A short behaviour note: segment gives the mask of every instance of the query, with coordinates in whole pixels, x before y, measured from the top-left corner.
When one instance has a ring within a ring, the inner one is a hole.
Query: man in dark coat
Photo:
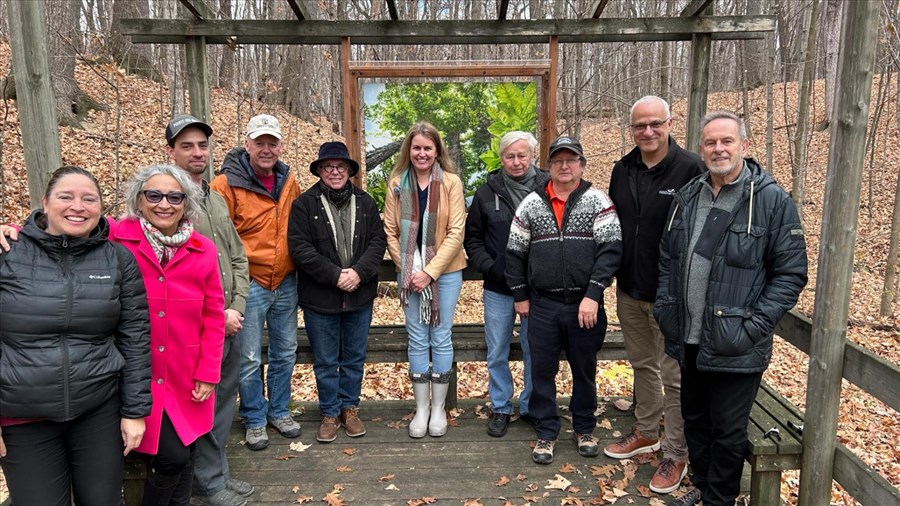
[[[347,148],[342,142],[326,142],[320,146],[318,159],[310,163],[310,171],[321,179],[293,202],[288,223],[288,246],[298,274],[298,302],[304,313],[304,319],[314,358],[314,366],[322,421],[316,436],[319,442],[327,443],[335,440],[340,426],[350,438],[363,436],[367,431],[357,414],[366,355],[367,341],[378,280],[378,269],[386,250],[386,236],[376,203],[370,195],[353,185],[349,179],[359,171],[359,164],[350,158]]]
[[[730,112],[711,112],[701,120],[700,154],[708,170],[677,192],[661,243],[659,284],[653,311],[666,341],[666,353],[680,362],[682,378],[681,404],[694,488],[670,505],[688,506],[701,502],[706,506],[732,506],[739,490],[746,449],[749,416],[763,373],[771,360],[773,329],[785,312],[793,307],[808,279],[805,235],[796,208],[787,193],[751,158],[743,159],[749,143],[743,121]]]

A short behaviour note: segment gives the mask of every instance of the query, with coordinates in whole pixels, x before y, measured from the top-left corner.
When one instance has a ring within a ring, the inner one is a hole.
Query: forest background
[[[183,47],[174,44],[133,45],[119,33],[118,19],[138,17],[169,18],[189,16],[178,0],[48,0],[46,4],[52,70],[64,163],[86,166],[101,178],[112,213],[119,213],[120,183],[143,165],[165,161],[163,131],[170,116],[187,109]],[[810,279],[797,310],[812,314],[834,89],[842,0],[718,0],[713,3],[714,14],[774,14],[777,30],[766,39],[713,42],[708,110],[724,108],[739,112],[750,125],[751,151],[793,195],[801,210],[809,241]],[[285,159],[305,188],[315,181],[306,169],[321,142],[342,138],[338,46],[233,45],[209,46],[214,158],[221,161],[226,150],[242,142],[244,124],[251,116],[264,112],[277,115],[285,128]],[[892,295],[896,290],[897,243],[900,232],[900,146],[895,142],[900,132],[900,38],[896,29],[900,6],[889,0],[868,0],[882,4],[879,32],[860,36],[878,37],[870,121],[847,337],[896,364],[900,361],[900,305]],[[645,94],[657,94],[673,102],[674,136],[683,144],[689,79],[690,44],[686,42],[631,42],[560,45],[557,132],[580,137],[589,160],[585,178],[605,190],[613,162],[633,147],[627,127],[629,104]],[[500,93],[469,93],[480,88],[520,92],[518,112],[528,115],[530,81],[488,86],[435,79],[415,89],[397,86],[396,97],[384,96],[383,108],[405,112],[387,120],[388,134],[398,141],[405,125],[420,118],[434,121],[439,126],[466,175],[470,192],[491,162],[490,147],[498,130]],[[900,487],[900,423],[896,412],[845,381],[843,390],[838,438],[894,485]],[[21,222],[28,214],[29,204],[8,39],[7,2],[0,2],[0,222]],[[430,66],[449,61],[534,61],[548,58],[546,44],[449,46],[352,46],[352,60],[419,62]],[[497,0],[403,0],[396,2],[400,19],[494,19]],[[798,406],[805,407],[806,355],[777,338],[775,357],[766,379]],[[594,3],[589,0],[509,0],[508,19],[583,18]],[[281,0],[206,0],[217,19],[292,19],[288,3]],[[304,3],[318,19],[386,19],[385,2],[373,0],[322,0]],[[602,17],[673,16],[688,4],[687,0],[618,0],[610,2]],[[399,366],[369,366],[364,394],[368,398],[411,398]],[[627,362],[605,362],[598,381],[603,396],[629,395],[631,376]],[[462,397],[487,398],[486,371],[483,364],[464,364],[459,389]],[[479,284],[467,281],[455,320],[462,322],[483,320]],[[387,291],[376,301],[375,324],[402,322],[397,302]],[[298,367],[294,390],[297,400],[316,399],[311,370]],[[797,488],[797,474],[785,473],[783,495],[791,503]],[[854,504],[837,486],[832,494],[833,504]],[[467,131],[459,124],[469,112],[496,112],[467,120]],[[607,309],[615,321],[614,294],[608,292]],[[564,375],[559,379],[562,395],[570,387]],[[419,108],[409,106],[418,94]]]

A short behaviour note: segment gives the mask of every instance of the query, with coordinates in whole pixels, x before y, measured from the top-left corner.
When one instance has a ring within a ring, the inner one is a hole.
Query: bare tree
[[[809,21],[809,29],[805,48],[801,58],[804,63],[799,92],[797,126],[794,138],[794,151],[795,155],[793,159],[792,172],[793,179],[792,186],[792,199],[801,214],[804,201],[804,194],[809,128],[808,130],[809,116],[810,92],[815,64],[817,19],[819,12],[820,0],[813,0]]]

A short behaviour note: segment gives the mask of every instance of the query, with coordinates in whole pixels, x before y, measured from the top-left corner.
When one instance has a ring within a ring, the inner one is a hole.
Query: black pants
[[[189,506],[193,477],[192,445],[184,446],[177,434],[167,414],[164,412],[162,417],[157,455],[151,457],[148,464],[143,500],[143,506]]]
[[[565,304],[531,293],[528,327],[528,338],[531,355],[532,396],[529,402],[529,413],[536,422],[536,432],[539,439],[554,440],[558,437],[561,425],[557,410],[555,379],[559,369],[560,351],[565,351],[573,379],[573,390],[569,408],[572,414],[574,431],[579,434],[592,433],[596,425],[595,411],[597,402],[596,385],[596,354],[600,349],[605,338],[607,321],[605,312],[601,303],[597,324],[593,329],[580,328],[578,324],[578,303]]]
[[[2,436],[7,448],[7,454],[0,462],[7,481],[12,501],[17,505],[66,506],[71,505],[70,488],[76,505],[122,505],[123,453],[124,448],[120,427],[120,403],[117,397],[69,422],[40,421],[3,427]]]
[[[692,471],[692,481],[701,490],[704,506],[732,506],[740,490],[740,483],[744,462],[748,449],[747,430],[751,408],[761,381],[762,373],[744,374],[698,371],[696,365],[698,345],[686,345],[685,350],[686,365],[682,370],[681,407],[684,420],[684,429]]]

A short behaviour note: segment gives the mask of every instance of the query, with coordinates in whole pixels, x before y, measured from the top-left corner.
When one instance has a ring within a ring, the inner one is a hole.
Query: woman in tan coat
[[[403,142],[398,160],[388,180],[388,193],[385,199],[384,219],[389,251],[398,271],[398,285],[409,337],[408,351],[409,371],[416,403],[416,414],[409,426],[409,435],[414,438],[424,437],[426,431],[432,436],[443,436],[447,430],[447,420],[444,408],[453,360],[451,331],[455,309],[462,285],[462,269],[467,265],[462,248],[465,217],[465,208],[463,187],[437,130],[428,122],[420,122],[410,128]]]

